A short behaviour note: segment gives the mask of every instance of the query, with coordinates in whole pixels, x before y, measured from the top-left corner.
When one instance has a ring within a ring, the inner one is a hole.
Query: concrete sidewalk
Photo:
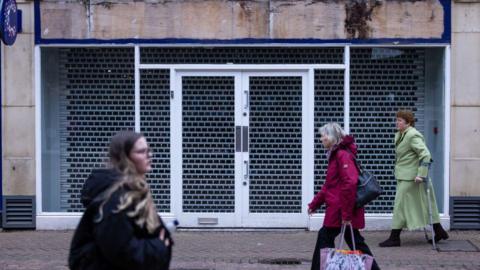
[[[291,270],[310,269],[310,261],[317,234],[316,232],[294,231],[213,232],[197,231],[176,232],[173,260],[171,266],[171,270],[211,270],[234,269],[250,270],[257,269],[276,269]],[[388,236],[388,232],[376,232],[362,232],[365,238],[370,246],[382,269],[461,269],[476,270],[480,269],[480,252],[434,252],[424,239],[423,232],[402,232],[402,247],[394,248],[380,248],[376,245]],[[0,270],[33,269],[67,269],[67,257],[69,245],[73,231],[15,231],[11,232],[0,232]],[[451,231],[449,240],[468,240],[480,248],[480,231]],[[282,262],[291,264],[275,264]]]

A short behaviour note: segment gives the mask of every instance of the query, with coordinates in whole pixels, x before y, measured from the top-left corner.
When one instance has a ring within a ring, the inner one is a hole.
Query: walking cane
[[[430,194],[429,175],[431,163],[423,162],[421,162],[421,166],[426,166],[427,168],[427,174],[424,180],[425,187],[427,196],[428,208],[429,219],[432,237],[432,245],[434,250],[437,250],[436,244],[434,238],[435,240],[435,233],[433,227],[432,207],[431,203]],[[425,237],[428,242],[429,240],[426,228],[424,228]]]

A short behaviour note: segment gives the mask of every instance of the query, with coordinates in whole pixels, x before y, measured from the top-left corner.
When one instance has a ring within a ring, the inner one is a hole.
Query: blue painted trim
[[[176,39],[172,38],[166,39],[132,39],[127,39],[48,39],[41,39],[39,45],[44,44],[88,44],[92,45],[111,44],[122,45],[151,44],[174,44],[225,45],[273,44],[271,45],[280,44],[332,44],[340,46],[344,44],[377,44],[394,45],[417,44],[421,43],[428,44],[446,44],[447,42],[443,39],[374,39],[362,40],[356,39],[352,40],[338,39],[249,39],[232,39],[228,40],[210,39]]]
[[[41,23],[40,4],[40,0],[35,0],[34,3],[34,40],[36,45],[39,44],[41,44]]]
[[[442,35],[442,39],[446,40],[446,42],[450,44],[451,42],[451,20],[452,16],[451,11],[452,13],[451,4],[451,0],[440,0],[441,3],[443,7],[444,13],[444,32]]]
[[[154,39],[136,39],[132,38],[120,39],[45,39],[41,37],[41,17],[40,0],[35,0],[34,4],[35,40],[35,45],[50,44],[76,44],[103,45],[108,44],[123,45],[130,44],[134,45],[139,44],[186,44],[237,45],[260,44],[327,44],[331,43],[340,44],[355,44],[359,45],[364,44],[400,45],[421,44],[451,44],[451,5],[450,0],[439,0],[443,7],[444,13],[444,32],[440,38],[394,39],[396,38],[372,39],[365,40],[361,39],[272,39],[251,39],[253,38],[221,40],[223,39],[180,39],[176,38]]]
[[[23,17],[22,19],[23,14],[22,10],[18,9],[17,12],[17,31],[18,33],[22,33],[23,31],[23,27],[22,25],[23,21]]]

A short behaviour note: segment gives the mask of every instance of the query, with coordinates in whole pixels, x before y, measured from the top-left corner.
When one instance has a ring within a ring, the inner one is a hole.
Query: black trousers
[[[325,248],[335,248],[335,238],[341,233],[341,228],[332,228],[322,227],[319,232],[317,239],[313,256],[311,270],[320,270],[320,249]],[[359,250],[366,254],[373,256],[371,251],[365,242],[358,229],[354,229],[355,246],[357,250]],[[345,240],[351,250],[353,248],[350,230],[347,226],[345,234]],[[372,266],[372,270],[378,270],[380,269],[376,261],[374,259]]]

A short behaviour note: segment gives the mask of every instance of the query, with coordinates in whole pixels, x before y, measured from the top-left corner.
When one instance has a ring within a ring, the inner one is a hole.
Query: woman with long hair
[[[169,268],[173,243],[171,238],[156,210],[145,176],[151,169],[151,151],[145,138],[142,134],[131,131],[123,131],[118,133],[112,138],[109,150],[110,168],[94,170],[86,181],[81,196],[81,200],[86,209],[72,239],[69,257],[69,265],[71,270],[90,269],[130,269],[161,270]]]
[[[343,129],[336,123],[328,123],[320,128],[321,142],[324,147],[327,151],[327,157],[328,163],[325,181],[321,189],[308,205],[308,214],[311,215],[324,204],[326,205],[325,217],[323,225],[319,232],[313,256],[311,269],[316,270],[320,269],[320,249],[325,248],[334,248],[334,241],[336,236],[340,234],[342,225],[350,225],[353,229],[354,239],[356,248],[366,254],[374,256],[358,230],[365,227],[364,208],[355,208],[355,202],[358,178],[359,173],[355,163],[357,148],[353,136],[347,135]],[[350,233],[345,233],[345,239],[349,247],[353,247]],[[371,269],[376,270],[380,269],[374,259]]]

